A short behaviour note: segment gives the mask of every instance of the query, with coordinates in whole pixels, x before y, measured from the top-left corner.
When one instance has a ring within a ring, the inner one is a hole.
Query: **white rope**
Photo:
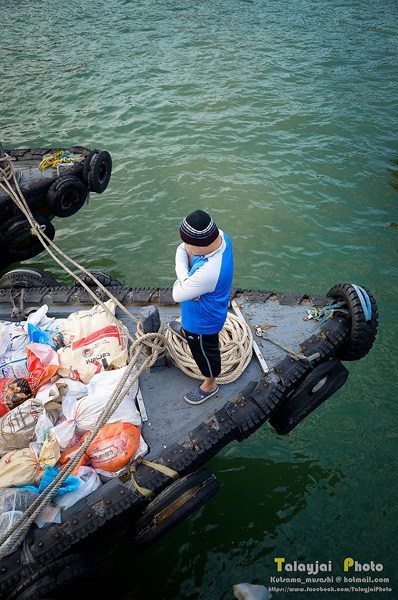
[[[253,348],[253,339],[251,330],[247,323],[229,312],[225,324],[219,335],[221,360],[221,372],[220,376],[216,378],[217,383],[224,384],[234,381],[241,375],[248,365],[251,359]],[[198,379],[204,379],[196,364],[189,349],[189,345],[168,328],[165,334],[167,349],[174,364],[189,376]]]

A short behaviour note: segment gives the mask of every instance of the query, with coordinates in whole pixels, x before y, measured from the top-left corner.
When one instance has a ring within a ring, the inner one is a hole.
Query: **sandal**
[[[211,392],[204,392],[198,385],[197,389],[190,392],[184,396],[184,400],[190,404],[197,405],[202,403],[209,398],[215,395],[219,392],[219,386],[217,386],[215,390]]]
[[[180,322],[173,320],[168,323],[167,327],[178,337],[184,341],[187,341]]]

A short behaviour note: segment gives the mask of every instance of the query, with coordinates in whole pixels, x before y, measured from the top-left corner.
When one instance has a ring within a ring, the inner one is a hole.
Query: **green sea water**
[[[353,282],[370,288],[378,303],[381,324],[374,348],[361,362],[349,364],[348,384],[287,436],[279,436],[267,423],[246,441],[230,445],[208,464],[222,484],[217,496],[150,550],[135,552],[122,526],[89,552],[113,581],[117,598],[225,600],[233,598],[232,585],[243,581],[279,588],[272,597],[284,599],[365,598],[392,600],[398,598],[397,539],[397,361],[398,85],[398,5],[396,0],[146,0],[70,1],[24,0],[17,2],[0,1],[1,80],[0,95],[0,138],[6,148],[82,145],[107,149],[113,157],[113,172],[109,188],[71,219],[55,219],[56,241],[62,249],[89,268],[106,271],[127,285],[171,286],[174,280],[174,255],[181,218],[198,207],[208,211],[234,241],[236,287],[324,294],[337,282]],[[291,563],[332,563],[335,589],[338,576],[376,576],[389,579],[389,583],[350,583],[352,592],[284,592],[270,578],[278,575],[274,558],[280,557]],[[343,560],[349,556],[362,563],[383,564],[382,573],[343,573]],[[71,280],[43,254],[28,264],[51,272],[63,285]],[[354,591],[377,586],[395,591]]]

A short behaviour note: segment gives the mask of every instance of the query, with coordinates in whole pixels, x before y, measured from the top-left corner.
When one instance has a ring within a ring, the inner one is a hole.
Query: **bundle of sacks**
[[[44,305],[24,322],[14,323],[0,321],[0,516],[0,534],[8,529],[12,512],[16,520],[21,512],[6,510],[17,497],[19,508],[24,504],[20,496],[26,493],[26,505],[31,504],[31,494],[41,492],[78,451],[82,442],[97,422],[100,415],[126,370],[128,356],[126,331],[99,304],[92,309],[73,313],[66,319],[52,319],[47,316],[48,307]],[[147,448],[140,431],[141,419],[135,403],[138,385],[136,381],[105,425],[101,428],[81,459],[38,521],[39,526],[47,522],[60,521],[60,510],[73,504],[96,489],[105,478],[116,477],[138,456],[146,454]],[[107,306],[115,315],[115,302],[107,301]]]

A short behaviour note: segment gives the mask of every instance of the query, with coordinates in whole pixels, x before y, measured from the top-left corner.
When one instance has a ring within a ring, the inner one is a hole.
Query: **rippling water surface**
[[[364,360],[350,365],[350,377],[345,387],[287,437],[278,436],[267,424],[243,444],[231,444],[209,464],[223,485],[218,496],[151,550],[135,554],[123,530],[116,532],[105,545],[89,550],[112,574],[120,598],[232,599],[232,584],[244,581],[268,585],[276,574],[275,557],[308,562],[333,560],[334,576],[341,575],[344,557],[382,563],[396,595],[397,434],[397,204],[398,194],[397,89],[397,0],[306,0],[142,1],[53,2],[33,0],[15,3],[0,1],[2,53],[1,138],[6,148],[81,144],[110,150],[114,165],[111,182],[105,193],[69,220],[56,219],[57,240],[64,250],[91,268],[107,271],[127,284],[169,286],[174,280],[173,260],[181,218],[198,207],[208,210],[233,239],[235,255],[235,286],[323,293],[339,281],[360,283],[372,289],[380,309],[380,331],[374,348]],[[70,279],[47,257],[29,261],[32,265],[48,269],[65,285]],[[365,593],[339,594],[339,598],[363,598]],[[372,598],[393,598],[393,594],[374,592]],[[311,599],[324,598],[324,593],[312,592]],[[282,599],[295,596],[274,593]]]

